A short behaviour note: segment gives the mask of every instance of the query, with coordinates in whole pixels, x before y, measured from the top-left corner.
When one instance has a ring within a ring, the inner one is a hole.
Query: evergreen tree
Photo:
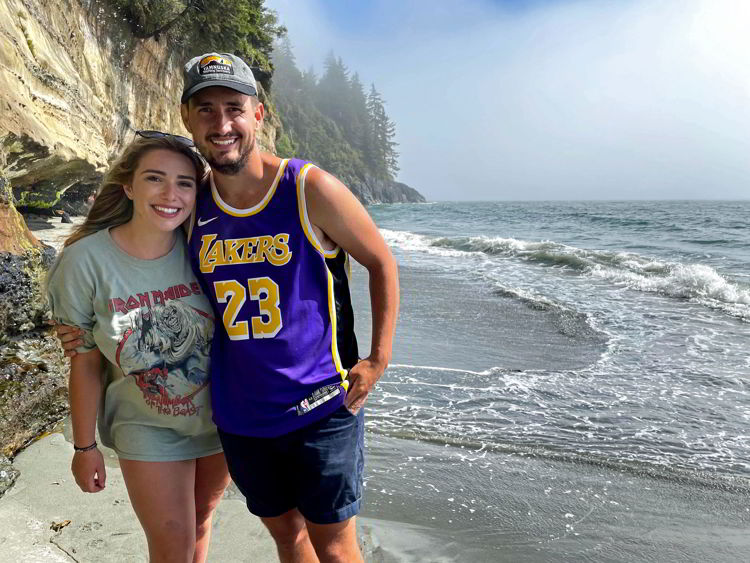
[[[349,87],[348,70],[341,59],[337,59],[331,50],[324,61],[324,73],[318,84],[316,96],[317,105],[321,112],[335,121],[339,126],[343,126],[346,120],[346,113],[345,109]]]
[[[351,74],[341,59],[330,52],[324,63],[325,73],[318,79],[312,67],[305,72],[299,72],[288,38],[277,43],[272,56],[274,68],[274,95],[285,132],[277,139],[277,151],[282,156],[295,156],[311,160],[338,177],[345,183],[362,181],[368,176],[391,180],[398,169],[394,123],[388,118],[382,98],[373,86],[367,95],[358,74]]]
[[[371,145],[368,154],[368,162],[377,176],[392,178],[398,171],[398,154],[395,149],[397,143],[393,140],[395,136],[395,123],[387,116],[383,99],[375,88],[374,84],[371,84],[371,89],[367,101],[371,131]]]
[[[368,153],[370,141],[371,131],[366,95],[358,74],[355,72],[350,81],[350,90],[349,94],[350,112],[349,118],[350,122],[350,140],[354,147],[364,154]]]

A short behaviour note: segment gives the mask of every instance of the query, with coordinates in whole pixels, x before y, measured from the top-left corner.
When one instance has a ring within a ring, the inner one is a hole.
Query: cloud
[[[386,100],[389,114],[396,123],[401,155],[401,179],[433,199],[578,199],[747,198],[750,169],[750,70],[745,57],[750,50],[750,4],[728,0],[664,0],[537,2],[526,8],[515,4],[474,0],[462,3],[373,1],[347,12],[342,2],[274,0],[268,3],[286,24],[301,68],[313,64],[319,69],[330,48],[367,83],[374,82]]]

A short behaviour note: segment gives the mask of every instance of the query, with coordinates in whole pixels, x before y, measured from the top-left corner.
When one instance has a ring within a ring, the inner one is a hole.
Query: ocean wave
[[[686,264],[653,259],[630,252],[617,252],[583,249],[551,241],[527,241],[510,238],[478,236],[474,237],[442,237],[434,238],[401,231],[385,231],[384,236],[389,243],[406,249],[448,256],[460,257],[469,254],[479,254],[493,257],[512,258],[554,267],[571,270],[638,291],[653,293],[674,298],[685,299],[722,312],[750,323],[750,284],[729,280],[712,267],[701,264]],[[549,304],[534,296],[535,306],[544,307]],[[515,295],[523,300],[527,296]]]
[[[654,293],[670,297],[689,300],[713,309],[719,310],[745,321],[750,321],[750,288],[744,288],[742,283],[731,282],[709,266],[697,264],[662,263],[652,270],[644,269],[640,271],[635,267],[624,270],[596,266],[591,269],[591,275],[635,290]]]

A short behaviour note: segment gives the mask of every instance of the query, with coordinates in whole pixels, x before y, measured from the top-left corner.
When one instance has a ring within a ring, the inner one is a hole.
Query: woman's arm
[[[89,352],[76,354],[71,360],[71,371],[69,381],[69,397],[73,430],[73,440],[75,448],[85,448],[95,442],[96,422],[102,387],[101,379],[102,357],[97,348]],[[97,446],[87,451],[75,451],[71,468],[77,484],[85,492],[97,492],[105,488],[106,474],[103,457]]]

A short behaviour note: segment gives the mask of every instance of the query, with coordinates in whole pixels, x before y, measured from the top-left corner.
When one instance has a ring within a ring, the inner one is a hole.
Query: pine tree
[[[277,150],[281,156],[295,156],[311,160],[338,177],[345,183],[363,181],[368,175],[391,180],[398,169],[398,154],[395,150],[395,125],[387,116],[382,98],[373,86],[367,95],[358,74],[351,75],[341,59],[330,52],[325,61],[325,73],[318,79],[312,67],[304,72],[298,71],[290,42],[286,39],[277,43],[272,59],[275,68],[274,79],[274,96],[285,131],[277,141]]]
[[[371,138],[371,130],[366,95],[358,74],[355,72],[350,81],[350,89],[349,93],[350,103],[350,114],[349,119],[351,123],[349,137],[353,146],[363,153],[367,153]]]
[[[316,104],[322,113],[335,121],[339,126],[343,126],[346,120],[345,109],[349,87],[348,70],[340,58],[336,58],[331,50],[324,61],[324,73],[319,81],[316,96]]]
[[[376,175],[392,179],[398,171],[398,154],[395,149],[397,143],[393,140],[395,136],[395,124],[386,114],[384,101],[375,88],[374,84],[371,84],[371,89],[367,101],[371,132],[371,145],[367,157],[368,162]]]

